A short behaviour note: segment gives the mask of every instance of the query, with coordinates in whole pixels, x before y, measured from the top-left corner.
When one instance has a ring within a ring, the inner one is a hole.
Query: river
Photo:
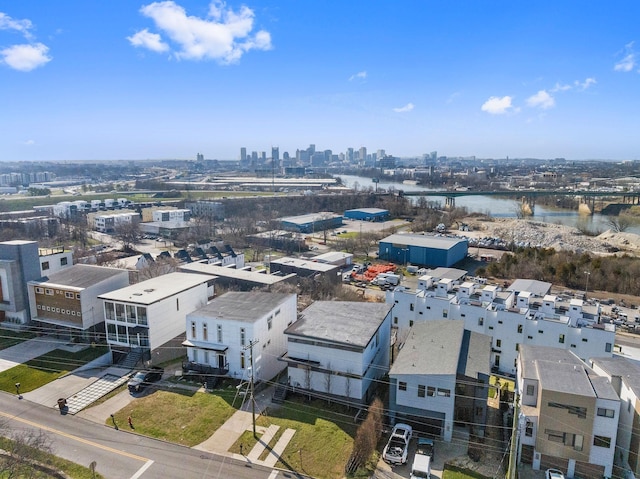
[[[608,223],[609,217],[600,214],[588,215],[581,215],[575,210],[535,205],[533,219],[543,222],[553,223],[576,227],[580,225],[591,231],[598,231],[603,232],[611,228]],[[519,201],[489,196],[460,196],[455,198],[456,206],[465,208],[470,212],[487,214],[493,217],[516,218],[519,205]],[[345,185],[352,188],[358,183],[359,189],[372,187],[376,189],[376,185],[371,178],[352,175],[335,175],[340,177]],[[390,189],[410,191],[433,190],[419,185],[380,181],[377,185],[378,189]],[[445,201],[445,196],[428,196],[427,201],[436,201],[444,205]],[[640,225],[636,225],[625,230],[630,233],[640,234]],[[411,197],[415,200],[419,197]]]

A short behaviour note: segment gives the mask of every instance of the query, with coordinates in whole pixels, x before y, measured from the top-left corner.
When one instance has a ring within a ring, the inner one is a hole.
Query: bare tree
[[[331,362],[328,362],[326,367],[327,371],[325,374],[324,381],[325,390],[327,394],[331,394],[333,376],[333,372],[331,368]],[[330,398],[329,401],[330,403]]]
[[[633,220],[630,216],[626,215],[618,215],[608,219],[607,223],[611,228],[614,232],[618,233],[623,232],[633,225]]]
[[[143,268],[139,270],[138,277],[140,281],[142,281],[177,271],[178,267],[178,261],[174,258],[162,258],[158,257],[155,261],[149,263]]]
[[[120,223],[115,226],[113,236],[123,243],[123,247],[124,251],[133,249],[133,246],[141,240],[142,234],[138,222],[132,221]]]
[[[3,447],[5,453],[0,455],[0,476],[7,479],[23,477],[34,477],[34,469],[41,468],[40,463],[43,462],[41,457],[43,453],[52,454],[52,442],[48,435],[41,430],[12,429],[5,423],[0,425],[0,435],[6,436],[9,440]]]
[[[366,418],[357,430],[351,455],[346,467],[346,471],[349,475],[366,464],[375,450],[382,434],[382,418],[383,406],[381,400],[376,398],[370,407]]]

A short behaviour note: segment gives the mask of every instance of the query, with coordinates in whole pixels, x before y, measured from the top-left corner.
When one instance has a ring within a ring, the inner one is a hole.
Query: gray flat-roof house
[[[32,322],[42,331],[72,340],[87,342],[102,340],[105,331],[102,301],[97,298],[100,295],[129,285],[129,272],[123,269],[81,264],[77,264],[37,280],[27,282]]]
[[[202,263],[189,263],[179,266],[180,271],[188,273],[207,274],[218,284],[225,286],[236,287],[245,291],[257,288],[267,288],[282,282],[298,281],[296,274],[278,275],[266,274],[266,270],[262,272],[242,270]]]
[[[587,479],[596,479],[612,477],[617,440],[618,424],[620,419],[621,401],[608,377],[600,375],[581,360],[572,351],[544,346],[520,345],[517,373],[517,387],[521,402],[520,420],[523,425],[519,431],[518,461],[531,465],[534,470],[552,468],[560,469],[569,477],[579,477]]]
[[[316,396],[364,404],[368,404],[376,394],[377,381],[389,371],[391,320],[391,305],[380,303],[328,301],[316,301],[301,313],[298,320],[286,329],[284,333],[287,339],[287,354],[282,358],[288,366],[289,387],[297,392],[311,394]]]
[[[296,321],[296,295],[265,292],[228,292],[204,306],[186,315],[186,340],[182,343],[187,349],[188,362],[184,369],[241,379],[249,379],[251,375],[250,367],[251,353],[253,351],[254,381],[267,381],[273,378],[287,366],[279,358],[286,353],[286,339],[283,333],[285,329]],[[253,350],[248,346],[253,342]]]
[[[464,259],[468,251],[468,241],[464,239],[438,236],[414,234],[393,234],[379,241],[378,258],[400,264],[408,264],[434,267],[449,267]]]
[[[39,260],[38,243],[33,241],[14,240],[10,241],[0,242],[0,324],[7,326],[21,327],[29,322],[30,318],[29,298],[27,285],[29,281],[39,279],[42,274]]]
[[[132,352],[147,362],[158,363],[184,356],[186,352],[182,344],[185,338],[186,315],[206,304],[209,298],[213,297],[212,277],[204,275],[174,272],[157,277],[98,296],[104,303],[103,317],[106,325],[107,341],[113,353],[128,354]]]
[[[395,361],[389,373],[389,409],[393,422],[409,422],[416,430],[440,436],[446,441],[451,441],[454,422],[458,421],[475,426],[473,431],[479,435],[485,424],[490,367],[491,337],[465,330],[463,321],[439,320],[414,324]]]
[[[341,266],[315,261],[311,259],[286,257],[275,259],[270,261],[269,265],[271,274],[278,273],[283,275],[294,274],[300,277],[307,278],[325,278],[335,283],[339,282],[341,278]]]

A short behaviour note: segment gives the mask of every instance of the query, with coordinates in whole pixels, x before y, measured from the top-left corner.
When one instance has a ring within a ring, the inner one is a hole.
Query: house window
[[[42,307],[39,303],[37,306],[38,311],[39,310],[43,308]]]
[[[410,311],[414,311],[414,305],[412,302],[410,305]]]
[[[42,263],[42,270],[45,271],[49,269],[50,267],[49,262],[47,261]]]
[[[418,385],[418,391],[417,393],[418,397],[423,398],[425,397],[426,390],[425,385]]]
[[[535,389],[534,385],[527,385],[526,388],[526,395],[530,395],[530,396],[534,395]]]
[[[497,339],[496,342],[496,347],[499,348],[501,347],[501,339]]]
[[[398,389],[401,391],[406,391],[407,389],[407,383],[405,382],[400,381],[398,384]]]
[[[494,363],[495,367],[499,367],[500,363],[500,355],[496,355],[495,358],[495,359]]]
[[[462,313],[464,314],[459,315],[464,318],[465,316],[466,318],[466,314]]]
[[[67,265],[68,263],[68,258],[66,257],[64,257],[60,259],[60,265],[63,266]]]
[[[516,343],[515,348],[516,351],[519,351],[519,343]]]
[[[246,352],[242,351],[240,353],[240,367],[241,369],[245,369],[245,353]]]
[[[450,389],[438,388],[437,391],[437,395],[440,396],[445,397],[449,397],[451,396],[451,392]]]
[[[569,445],[573,446],[574,450],[578,451],[582,451],[583,450],[584,436],[582,435],[572,435],[573,437],[572,443],[567,445]]]
[[[493,326],[489,326],[488,328],[489,330],[493,330],[495,328]]]
[[[80,293],[76,293],[76,299],[78,300],[82,299],[80,297]]]
[[[414,323],[414,321],[412,320],[409,321],[409,326],[412,327]]]
[[[115,307],[116,321],[125,321],[125,309],[123,304],[119,303],[115,303]]]
[[[560,344],[564,344],[565,340],[565,336],[564,334],[560,334],[559,337],[559,342]]]
[[[533,435],[533,424],[531,421],[527,421],[526,423],[525,432],[525,436],[530,437],[534,436]]]
[[[394,317],[393,320],[393,322],[396,326],[398,323],[398,317]]]
[[[207,323],[203,323],[203,339],[204,341],[208,341],[208,327]]]
[[[613,418],[614,418],[615,412],[614,410],[605,408],[597,408],[597,415],[602,417]]]
[[[517,331],[518,333],[522,333],[523,331],[523,325],[521,324],[520,323],[517,327]]]
[[[53,289],[50,289],[49,288],[45,289],[46,296],[47,295],[53,296],[54,294],[54,293]]]
[[[274,315],[276,316],[280,314],[281,310],[282,309],[279,309],[275,311]]]
[[[605,352],[611,352],[612,350],[612,343],[606,343],[605,346]]]
[[[435,387],[429,386],[427,388],[427,396],[432,397],[436,396],[435,395]]]
[[[582,342],[588,342],[588,339],[586,338],[582,338]]]
[[[217,328],[217,341],[218,343],[222,343],[223,341],[222,329],[222,325],[218,323]]]
[[[595,446],[606,448],[610,448],[611,444],[611,438],[609,437],[594,435],[593,444]]]
[[[503,322],[504,321],[500,320],[499,319],[498,324],[503,324]]]
[[[540,334],[543,334],[545,332],[542,330],[538,330],[539,335]]]
[[[179,298],[176,298],[176,310],[179,311]]]
[[[442,318],[443,316],[443,318],[447,318],[448,316],[448,310],[443,310]]]
[[[191,335],[192,339],[195,339],[196,337],[196,323],[197,322],[193,321],[191,323]]]
[[[272,323],[273,315],[272,315],[268,317],[267,322],[268,329],[269,331],[272,327]]]
[[[533,338],[533,336],[527,336],[527,339],[532,340]]]
[[[72,316],[75,316],[76,314],[76,312],[75,311],[71,311]]]
[[[147,313],[146,308],[142,307],[137,307],[137,319],[138,324],[143,325],[147,325]]]
[[[569,405],[553,402],[548,402],[548,407],[560,408],[561,409],[567,409],[570,414],[574,414],[578,416],[578,418],[585,419],[587,412],[587,408]]]
[[[208,350],[204,350],[204,355],[203,353],[204,358],[203,359],[203,363],[208,365],[209,363],[209,352]]]
[[[240,328],[240,344],[241,346],[245,346],[246,342],[246,333],[245,328]]]
[[[36,286],[35,291],[38,294],[42,294],[44,293],[44,289],[41,287],[37,287]]]
[[[560,431],[545,429],[545,433],[548,437],[548,441],[555,442],[564,443],[564,433]]]
[[[481,316],[479,319],[478,317],[478,324],[479,326],[483,326],[484,320]]]

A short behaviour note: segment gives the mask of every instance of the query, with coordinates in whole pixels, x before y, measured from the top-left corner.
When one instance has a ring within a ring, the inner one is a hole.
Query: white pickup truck
[[[406,424],[399,423],[394,426],[390,437],[383,451],[383,460],[392,464],[404,464],[407,462],[407,458],[410,440],[412,436],[412,427]]]

